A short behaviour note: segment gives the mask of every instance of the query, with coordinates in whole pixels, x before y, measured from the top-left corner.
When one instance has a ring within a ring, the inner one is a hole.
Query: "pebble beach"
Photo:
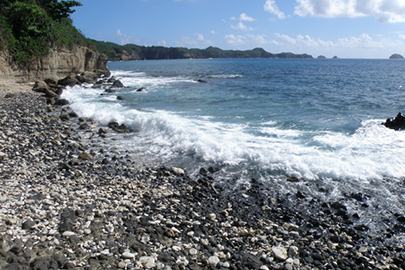
[[[156,164],[115,149],[110,142],[116,139],[114,130],[100,126],[91,119],[79,118],[68,106],[50,105],[42,94],[33,92],[29,87],[16,89],[0,85],[0,269],[7,269],[272,269],[405,269],[405,248],[402,242],[405,218],[399,216],[385,232],[373,233],[365,225],[354,224],[342,202],[326,203],[299,193],[291,195],[293,199],[282,196],[254,179],[248,184],[230,188],[228,184],[215,181],[216,167],[202,168],[198,177],[191,177],[181,168]],[[361,195],[353,198],[362,203]]]

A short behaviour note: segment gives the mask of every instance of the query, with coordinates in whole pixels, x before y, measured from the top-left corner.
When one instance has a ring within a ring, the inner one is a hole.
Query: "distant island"
[[[402,55],[398,54],[394,54],[390,56],[389,59],[404,59],[404,57]]]
[[[326,59],[326,57],[322,55],[320,55],[316,58],[319,59]]]
[[[340,59],[336,56],[333,56],[332,60],[333,59]]]
[[[141,46],[133,44],[121,45],[114,43],[93,40],[93,44],[95,44],[99,52],[107,55],[110,61],[144,60],[173,59],[191,59],[189,58],[197,59],[220,58],[314,58],[310,55],[306,54],[296,54],[285,52],[276,54],[270,53],[261,48],[256,48],[252,50],[223,50],[219,48],[211,46],[205,49],[200,49],[194,48],[190,49],[182,47],[145,46]]]

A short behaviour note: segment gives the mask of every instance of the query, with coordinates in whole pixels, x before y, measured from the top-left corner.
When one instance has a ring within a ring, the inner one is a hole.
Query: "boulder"
[[[399,112],[395,118],[390,118],[386,119],[385,123],[383,123],[384,126],[391,129],[397,130],[401,130],[405,129],[405,115],[400,112]]]
[[[142,87],[138,89],[137,88],[136,92],[141,92],[146,91],[146,88],[144,87]]]
[[[49,89],[47,91],[46,89],[45,95],[46,97],[55,98],[60,98],[60,96],[53,91]]]
[[[113,83],[116,79],[116,77],[115,76],[111,76],[113,77],[109,78],[107,82],[109,83]]]
[[[71,74],[62,79],[58,81],[58,85],[59,84],[63,86],[73,86],[77,84],[79,84],[79,82],[74,74]]]
[[[47,84],[43,81],[36,81],[33,88],[32,89],[33,91],[42,93],[46,93],[46,91],[50,90],[50,88],[48,84]]]
[[[58,79],[54,78],[48,78],[43,81],[49,86],[53,88],[57,87],[58,81]]]
[[[119,125],[119,123],[114,121],[108,124],[108,127],[119,133],[129,133],[133,130],[130,129],[124,124]]]
[[[68,100],[64,99],[59,99],[53,104],[57,106],[62,106],[69,105],[70,103]]]
[[[197,82],[202,83],[207,83],[207,81],[200,79],[198,79]]]
[[[86,72],[88,73],[83,73],[80,75],[76,76],[76,79],[81,83],[95,83],[93,82],[97,81],[98,77],[96,73],[92,73]]]
[[[119,80],[115,80],[112,85],[111,87],[114,88],[123,88],[125,87],[123,83]]]

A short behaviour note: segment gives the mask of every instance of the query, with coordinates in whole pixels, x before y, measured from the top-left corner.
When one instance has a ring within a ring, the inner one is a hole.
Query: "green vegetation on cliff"
[[[74,12],[73,7],[81,6],[81,2],[73,1],[43,0],[1,0],[0,5],[0,49],[8,48],[9,53],[13,56],[14,61],[20,64],[28,64],[32,61],[40,57],[49,53],[50,48],[61,46],[71,46],[74,44],[88,44],[89,42],[72,24],[69,15]]]
[[[274,54],[267,52],[261,48],[256,48],[252,50],[247,50],[243,51],[237,50],[224,50],[214,47],[209,47],[205,49],[189,49],[181,47],[174,47],[169,48],[160,46],[139,46],[134,44],[120,45],[111,42],[93,41],[100,53],[104,53],[108,55],[110,60],[138,60],[173,59],[204,58],[312,58],[312,56],[305,54],[282,53]]]

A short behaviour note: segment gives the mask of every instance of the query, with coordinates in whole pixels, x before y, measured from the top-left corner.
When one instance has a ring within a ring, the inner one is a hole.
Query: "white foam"
[[[220,74],[218,75],[210,75],[209,77],[213,78],[228,79],[238,78],[243,77],[243,75],[237,74]]]
[[[112,71],[112,75],[118,79],[127,87],[139,88],[144,87],[148,89],[155,89],[158,87],[162,87],[176,83],[197,83],[195,80],[185,77],[180,76],[176,77],[160,77],[148,76],[143,72],[121,71]]]
[[[105,97],[100,97],[100,90],[82,88],[76,86],[65,91],[63,97],[71,101],[71,106],[79,115],[89,117],[103,124],[114,120],[131,126],[136,130],[140,131],[139,136],[134,144],[143,145],[152,155],[161,155],[163,159],[179,158],[184,153],[205,162],[231,165],[244,164],[253,164],[266,170],[281,170],[287,174],[299,176],[308,180],[325,178],[336,179],[343,179],[368,183],[372,180],[381,180],[387,177],[398,179],[405,175],[405,132],[397,132],[387,129],[379,124],[382,120],[365,121],[359,129],[353,134],[347,134],[335,132],[325,132],[303,131],[295,129],[282,129],[276,126],[274,122],[268,122],[269,126],[261,126],[255,131],[247,124],[235,124],[219,122],[217,118],[208,116],[184,117],[179,114],[159,110],[142,111],[125,108],[118,102],[114,102],[115,96]]]

